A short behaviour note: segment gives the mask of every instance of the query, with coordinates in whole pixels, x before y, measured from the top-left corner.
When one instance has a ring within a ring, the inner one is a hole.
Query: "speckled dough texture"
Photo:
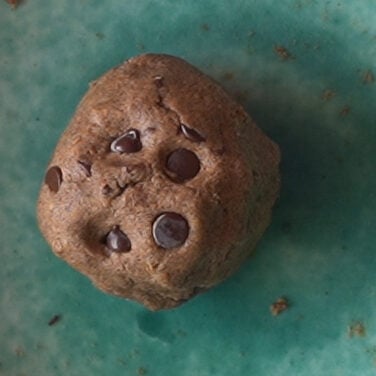
[[[146,54],[131,59],[108,72],[92,84],[79,105],[70,124],[63,134],[51,159],[45,181],[42,185],[38,205],[38,217],[40,229],[56,255],[90,278],[97,287],[106,292],[138,301],[153,310],[175,307],[215,285],[232,274],[251,253],[270,221],[272,208],[279,191],[279,148],[254,123],[241,106],[234,101],[217,83],[180,58],[164,55]],[[158,240],[157,221],[165,212],[186,220],[160,228],[165,238]],[[174,163],[170,155],[185,149]]]

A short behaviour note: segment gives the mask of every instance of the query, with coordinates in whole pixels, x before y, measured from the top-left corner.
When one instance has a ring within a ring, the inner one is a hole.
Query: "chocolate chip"
[[[121,253],[125,252],[129,252],[131,249],[131,243],[129,239],[125,233],[120,230],[119,226],[114,226],[112,230],[107,234],[106,239],[106,245],[109,250],[115,252]]]
[[[195,130],[186,126],[187,125],[181,124],[180,127],[180,129],[185,137],[190,140],[194,142],[200,142],[205,141],[205,138],[199,133]]]
[[[83,160],[79,160],[77,161],[83,169],[85,174],[87,177],[91,177],[91,163]]]
[[[63,179],[62,170],[57,166],[53,166],[48,169],[48,170],[45,176],[45,182],[51,191],[57,193],[62,183]]]
[[[166,169],[173,175],[170,177],[178,182],[182,182],[191,179],[196,176],[200,169],[200,162],[198,158],[195,153],[187,149],[183,148],[178,148],[171,153],[167,158],[166,165]]]
[[[171,212],[167,212],[158,216],[154,221],[152,231],[154,239],[157,244],[163,248],[168,249],[179,247],[184,244],[188,236],[189,232],[189,226],[187,220],[181,215],[177,213]]]
[[[142,143],[141,143],[139,131],[134,129],[130,129],[125,133],[117,138],[112,142],[110,147],[112,152],[123,153],[135,153],[141,150],[142,148]]]

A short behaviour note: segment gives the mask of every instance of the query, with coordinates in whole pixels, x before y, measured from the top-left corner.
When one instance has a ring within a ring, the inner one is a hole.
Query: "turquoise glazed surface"
[[[376,131],[375,114],[376,92],[376,4],[374,0],[350,1],[340,0],[232,1],[216,0],[194,1],[98,0],[60,1],[27,0],[16,11],[0,1],[0,228],[1,250],[0,277],[0,375],[12,376],[153,375],[180,376],[237,375],[376,375],[376,250],[375,246],[376,180]],[[283,156],[282,165],[283,185],[272,223],[253,255],[235,276],[211,291],[172,311],[153,313],[134,303],[109,296],[95,289],[89,281],[53,255],[38,230],[35,215],[35,204],[45,168],[60,135],[66,126],[89,82],[129,57],[144,52],[163,52],[183,57],[222,83],[246,108],[264,131],[280,144]],[[289,298],[289,309],[277,316],[271,316],[269,305],[282,296]],[[54,325],[47,325],[55,314],[62,318]]]

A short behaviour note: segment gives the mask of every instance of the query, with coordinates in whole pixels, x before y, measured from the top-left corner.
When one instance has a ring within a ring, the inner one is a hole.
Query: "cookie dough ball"
[[[183,60],[172,56],[153,54],[146,54],[131,59],[111,70],[92,84],[79,105],[71,122],[59,141],[46,173],[38,203],[38,217],[41,230],[56,255],[90,278],[97,287],[106,292],[138,301],[153,310],[175,307],[215,285],[232,274],[249,255],[269,223],[272,207],[278,195],[279,185],[279,149],[254,123],[241,107],[214,81]]]

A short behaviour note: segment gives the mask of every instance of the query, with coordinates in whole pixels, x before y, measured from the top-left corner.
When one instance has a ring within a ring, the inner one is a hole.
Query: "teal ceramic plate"
[[[2,0],[0,4],[0,228],[1,250],[0,283],[0,374],[8,376],[157,375],[189,376],[224,375],[376,375],[376,250],[375,246],[376,180],[376,133],[375,114],[376,92],[376,5],[373,0],[353,1],[338,0],[234,1],[215,0],[195,1],[97,0],[59,1],[26,0],[17,10],[13,10]],[[281,145],[283,185],[272,223],[254,254],[235,276],[211,291],[172,311],[151,313],[137,304],[106,295],[95,289],[91,283],[53,255],[37,229],[35,215],[35,203],[44,171],[56,143],[90,81],[127,58],[143,52],[162,52],[181,56],[218,80],[243,104],[264,131]],[[289,300],[289,308],[277,316],[271,315],[270,305],[282,295]],[[53,325],[47,325],[56,314],[61,318]]]

